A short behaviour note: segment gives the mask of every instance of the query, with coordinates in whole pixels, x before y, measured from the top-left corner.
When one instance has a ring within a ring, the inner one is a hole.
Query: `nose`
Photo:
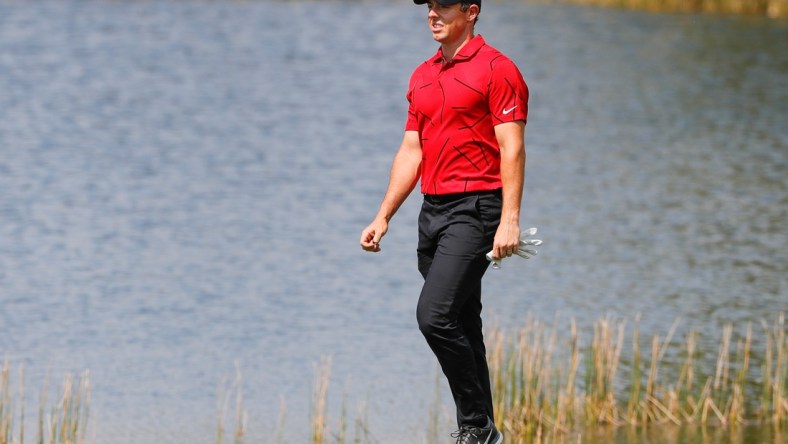
[[[437,12],[433,8],[429,8],[428,11],[428,18],[437,18],[438,16]]]

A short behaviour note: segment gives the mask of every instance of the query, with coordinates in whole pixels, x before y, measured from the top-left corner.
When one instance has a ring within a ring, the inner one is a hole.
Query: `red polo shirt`
[[[443,63],[441,50],[414,70],[410,80],[407,96],[409,107],[405,131],[418,131],[422,145],[421,192],[425,194],[446,194],[501,189],[499,148],[493,127],[501,123],[527,119],[528,103],[528,88],[521,74],[513,62],[477,35],[463,47],[450,63]]]

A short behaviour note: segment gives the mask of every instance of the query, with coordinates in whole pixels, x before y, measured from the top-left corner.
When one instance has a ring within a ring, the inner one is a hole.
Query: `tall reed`
[[[331,370],[331,358],[325,356],[321,361],[319,369],[316,375],[313,390],[311,413],[311,443],[316,444],[322,444],[327,441],[326,438],[329,432],[327,429],[327,399]]]
[[[243,406],[242,379],[240,368],[236,362],[236,376],[234,385],[235,391],[235,423],[233,431],[233,444],[243,444],[247,429],[248,415]],[[225,430],[224,425],[224,419],[227,415],[229,402],[232,395],[232,390],[225,389],[227,384],[223,382],[219,385],[217,399],[217,444],[222,444]]]
[[[328,396],[331,373],[332,358],[323,356],[316,372],[312,392],[310,420],[310,444],[327,444],[331,443],[346,444],[350,438],[348,431],[348,423],[346,399],[343,399],[340,415],[337,420],[337,430],[336,434],[331,434],[328,404]],[[375,442],[369,427],[368,413],[365,403],[359,403],[354,423],[354,436],[351,441],[356,444],[363,444]]]
[[[788,381],[788,345],[784,315],[780,315],[773,325],[763,325],[765,342],[760,373],[753,371],[753,329],[749,324],[744,334],[734,341],[733,326],[724,326],[712,368],[698,369],[698,331],[690,331],[680,343],[672,339],[679,323],[675,321],[665,336],[653,335],[650,339],[650,349],[641,349],[641,336],[638,326],[631,330],[631,352],[625,352],[624,344],[629,341],[625,323],[603,318],[595,322],[590,343],[583,345],[575,321],[571,320],[567,334],[560,334],[556,324],[550,327],[537,320],[529,319],[516,335],[507,334],[498,328],[488,332],[489,363],[496,408],[496,425],[516,443],[526,439],[540,442],[591,426],[714,425],[732,426],[756,423],[782,428],[788,420],[788,399],[785,392]],[[664,357],[672,352],[672,359],[666,363]]]
[[[65,374],[60,395],[54,404],[47,406],[48,381],[40,395],[38,414],[38,435],[35,442],[39,444],[84,444],[87,436],[87,428],[89,417],[90,395],[89,373],[85,371],[78,379],[71,374]],[[0,444],[24,444],[26,438],[24,401],[25,395],[25,377],[23,365],[19,367],[19,389],[16,403],[11,388],[11,371],[9,361],[5,360],[0,373]]]

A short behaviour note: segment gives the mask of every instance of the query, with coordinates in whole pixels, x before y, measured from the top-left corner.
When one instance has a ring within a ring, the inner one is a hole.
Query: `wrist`
[[[385,211],[382,208],[377,215],[376,219],[383,222],[388,223],[393,215],[391,212]]]
[[[519,215],[517,214],[508,214],[504,213],[501,217],[500,222],[502,224],[515,225],[519,226]]]

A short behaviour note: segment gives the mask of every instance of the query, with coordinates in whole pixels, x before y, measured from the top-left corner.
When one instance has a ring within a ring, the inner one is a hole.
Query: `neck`
[[[441,51],[443,56],[444,62],[451,62],[456,55],[469,41],[473,39],[474,35],[473,31],[469,29],[469,32],[466,32],[463,37],[454,41],[450,43],[441,43]]]

